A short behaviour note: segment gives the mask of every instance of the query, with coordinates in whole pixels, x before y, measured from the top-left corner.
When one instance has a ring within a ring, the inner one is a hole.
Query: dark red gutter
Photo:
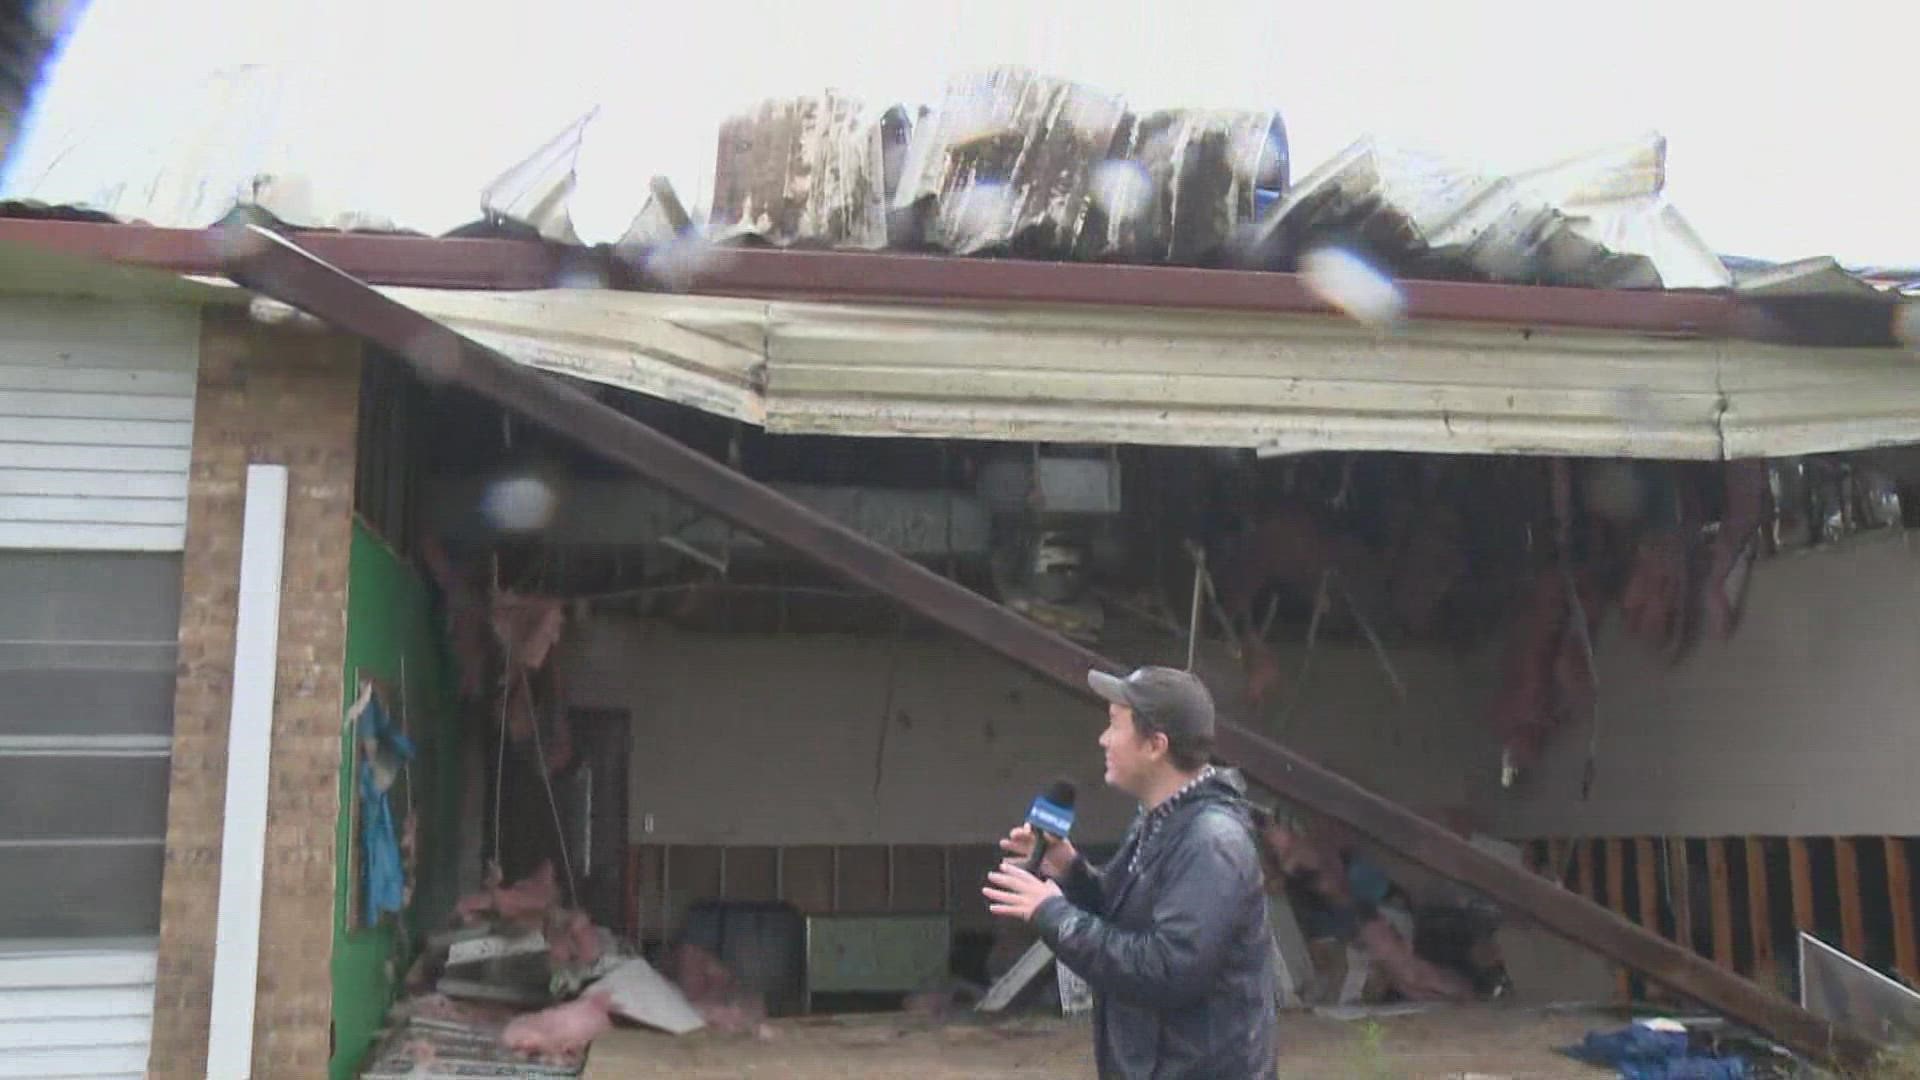
[[[383,285],[500,290],[544,288],[552,281],[557,266],[554,250],[534,241],[483,239],[442,239],[414,236],[347,233],[316,233],[301,236],[303,246],[331,264]],[[35,219],[0,219],[0,242],[38,247],[64,254],[184,274],[224,276],[223,230],[193,230]]]
[[[692,293],[873,303],[1052,304],[1167,308],[1277,314],[1325,314],[1331,311],[1292,273],[959,258],[905,254],[729,249],[692,284]],[[1410,318],[1580,328],[1651,334],[1717,336],[1729,333],[1737,306],[1730,298],[1714,294],[1600,290],[1424,281],[1402,282]],[[566,268],[604,265],[610,257],[603,251],[570,250],[521,239],[463,239],[315,232],[297,238],[305,249],[358,279],[375,285],[497,290],[534,289],[552,286]],[[221,275],[220,231],[19,219],[0,221],[0,241],[181,273]],[[611,280],[629,276],[609,266]]]

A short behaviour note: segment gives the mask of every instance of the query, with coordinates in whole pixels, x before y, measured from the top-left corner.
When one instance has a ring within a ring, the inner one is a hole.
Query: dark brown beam
[[[1087,669],[1118,671],[1120,666],[823,516],[589,396],[566,382],[513,363],[272,235],[251,229],[248,241],[235,244],[227,271],[233,279],[414,362],[425,376],[461,385],[708,510],[862,586],[888,597],[924,618],[1084,694]],[[1622,963],[1806,1055],[1853,1064],[1868,1061],[1874,1046],[1634,926],[1619,916],[1476,848],[1451,832],[1235,723],[1222,724],[1219,749],[1253,780],[1312,812],[1343,822],[1388,850],[1470,887],[1618,963]]]
[[[560,265],[557,250],[541,243],[527,240],[440,238],[386,234],[317,232],[300,234],[302,249],[358,278],[380,285],[503,290],[541,289],[552,285]],[[31,219],[0,219],[0,241],[128,265],[201,276],[226,274],[226,246],[238,234],[226,228],[199,230],[159,228],[149,226]]]
[[[863,252],[820,252],[729,248],[690,284],[693,293],[874,303],[951,304],[1037,304],[1172,308],[1276,314],[1329,314],[1332,310],[1295,273],[1070,263]],[[1717,336],[1741,327],[1740,304],[1724,295],[1407,280],[1400,283],[1412,319],[1580,328],[1648,334]],[[375,285],[481,289],[537,289],[553,286],[565,267],[598,267],[609,280],[636,276],[604,251],[560,248],[530,239],[457,239],[360,233],[306,232],[295,237],[302,248],[356,278]],[[224,273],[228,229],[191,230],[120,224],[0,218],[0,240],[121,263],[199,275]]]

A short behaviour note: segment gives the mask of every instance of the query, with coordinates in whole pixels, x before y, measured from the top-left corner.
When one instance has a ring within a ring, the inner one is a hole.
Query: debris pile
[[[1283,1004],[1299,1006],[1372,1004],[1393,1000],[1421,1003],[1458,1003],[1500,992],[1504,975],[1489,944],[1497,920],[1484,913],[1416,904],[1408,893],[1356,850],[1313,834],[1298,823],[1267,814],[1259,824],[1269,889]],[[1468,941],[1445,951],[1434,944],[1437,934],[1415,921],[1438,923],[1453,914],[1452,924],[1467,927]]]
[[[361,1073],[363,1080],[437,1080],[461,1077],[518,1077],[553,1078],[578,1076],[581,1063],[551,1064],[526,1059],[506,1048],[503,1038],[512,1020],[510,1011],[502,1007],[457,1002],[443,995],[428,995],[400,1003],[394,1010],[389,1028],[371,1052]]]
[[[671,969],[674,980],[703,1022],[720,1032],[738,1035],[751,1034],[761,1038],[771,1038],[772,1030],[765,1022],[768,1015],[767,1003],[763,994],[740,985],[727,967],[710,953],[696,945],[682,944],[674,950]]]
[[[520,881],[505,885],[496,870],[482,890],[459,900],[455,910],[456,928],[434,935],[406,981],[411,997],[397,1005],[362,1075],[372,1080],[502,1076],[578,1076],[594,1041],[613,1027],[617,1017],[677,1036],[710,1027],[723,1034],[773,1038],[765,995],[745,986],[732,970],[706,950],[684,943],[673,950],[664,976],[582,912],[567,907],[550,861]]]

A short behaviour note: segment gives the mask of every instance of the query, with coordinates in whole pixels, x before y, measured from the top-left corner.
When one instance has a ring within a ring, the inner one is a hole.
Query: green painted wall
[[[418,816],[419,861],[408,925],[349,930],[349,871],[361,858],[350,837],[353,805],[352,746],[343,729],[332,974],[335,1051],[329,1074],[335,1080],[352,1078],[378,1030],[423,931],[443,925],[454,903],[459,857],[458,831],[461,800],[461,738],[450,667],[430,587],[366,526],[356,521],[350,558],[345,684],[350,705],[363,675],[386,683],[390,711],[399,712],[403,681],[406,722],[419,753],[410,770],[413,810]]]

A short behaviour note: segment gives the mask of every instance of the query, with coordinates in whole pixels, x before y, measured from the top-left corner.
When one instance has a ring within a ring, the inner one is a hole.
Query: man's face
[[[1105,762],[1104,781],[1112,787],[1137,797],[1143,797],[1150,789],[1152,780],[1164,766],[1167,739],[1161,732],[1143,738],[1136,727],[1132,708],[1124,705],[1108,704],[1109,723],[1099,739]]]

